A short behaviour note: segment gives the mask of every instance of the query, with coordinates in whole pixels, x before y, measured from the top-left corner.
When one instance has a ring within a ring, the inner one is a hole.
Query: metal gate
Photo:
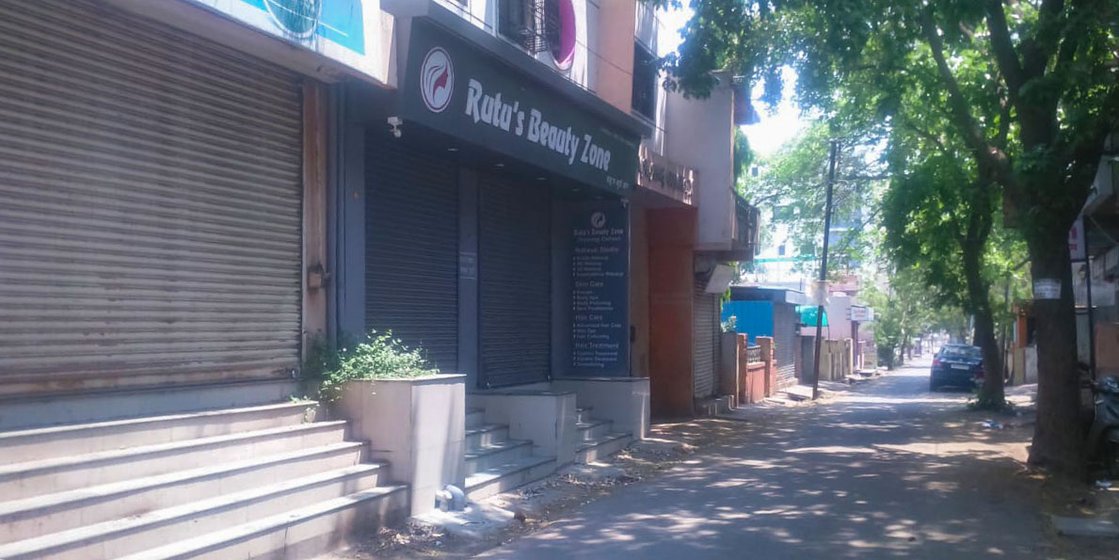
[[[481,384],[487,388],[545,381],[550,377],[551,347],[551,227],[550,192],[544,186],[504,176],[482,175],[479,184],[480,246]]]
[[[444,157],[405,145],[385,132],[369,132],[367,139],[366,302],[366,327],[381,332],[390,331],[406,345],[423,349],[429,360],[443,372],[458,372],[458,213],[457,164]]]
[[[169,27],[83,0],[0,3],[0,245],[0,394],[195,382],[285,375],[299,365],[301,286],[301,80],[291,72]]]
[[[696,288],[694,299],[693,324],[694,352],[693,357],[694,381],[694,398],[707,398],[713,396],[715,391],[717,339],[720,330],[718,316],[720,295],[706,293],[701,285]]]

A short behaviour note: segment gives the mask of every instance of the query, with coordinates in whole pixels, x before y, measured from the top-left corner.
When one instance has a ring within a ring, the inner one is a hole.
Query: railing
[[[762,356],[761,345],[749,345],[747,348],[747,363],[760,363],[763,361]]]

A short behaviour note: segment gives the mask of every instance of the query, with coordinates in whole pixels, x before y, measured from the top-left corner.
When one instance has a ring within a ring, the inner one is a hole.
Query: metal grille
[[[482,382],[484,386],[495,387],[546,381],[549,377],[551,356],[550,209],[550,192],[538,185],[519,183],[509,177],[481,176],[480,181],[480,290]]]
[[[301,101],[298,75],[167,27],[83,0],[0,3],[0,228],[0,393],[23,393],[283,375],[299,364],[301,281]]]
[[[694,347],[693,363],[694,375],[694,398],[705,398],[713,396],[715,388],[716,368],[717,337],[719,332],[718,313],[719,296],[705,293],[703,287],[698,285],[694,298],[693,323]]]
[[[431,362],[443,372],[456,372],[458,368],[458,211],[457,166],[452,162],[416,148],[409,148],[383,132],[370,132],[367,141],[366,327],[380,332],[391,331],[408,346],[423,349]]]
[[[547,51],[560,42],[561,27],[558,2],[554,0],[499,0],[499,30],[500,34],[533,54]]]

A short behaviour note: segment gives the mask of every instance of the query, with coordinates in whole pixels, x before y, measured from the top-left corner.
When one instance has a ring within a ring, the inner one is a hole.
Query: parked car
[[[929,386],[931,391],[935,391],[942,387],[951,386],[971,389],[977,387],[983,377],[982,353],[980,348],[975,346],[959,344],[949,344],[942,347],[934,357],[931,368]]]

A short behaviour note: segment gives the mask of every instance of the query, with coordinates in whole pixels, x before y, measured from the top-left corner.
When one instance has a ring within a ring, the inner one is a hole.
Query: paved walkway
[[[778,409],[745,409],[741,431],[660,477],[630,486],[575,512],[572,517],[482,556],[500,559],[592,559],[655,558],[689,560],[738,558],[781,559],[898,558],[902,559],[1041,558],[1049,557],[1036,495],[1018,474],[1031,427],[1025,426],[993,431],[980,425],[985,416],[963,410],[967,393],[928,393],[926,366],[909,368],[867,383],[825,405]]]

